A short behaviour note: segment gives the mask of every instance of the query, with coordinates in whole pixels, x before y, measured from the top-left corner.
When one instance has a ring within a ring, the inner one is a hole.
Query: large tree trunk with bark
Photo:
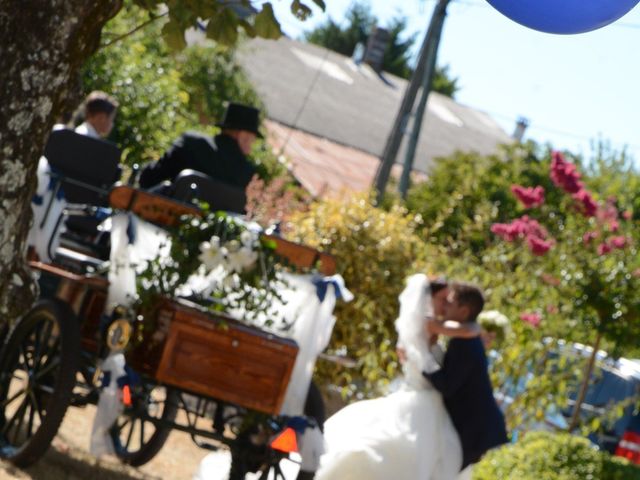
[[[26,240],[31,220],[30,201],[35,188],[37,163],[53,125],[64,107],[64,101],[77,78],[81,66],[98,46],[102,27],[122,7],[122,0],[52,0],[46,1],[24,0],[0,0],[0,87],[2,91],[2,106],[0,110],[0,323],[13,319],[29,308],[37,291],[25,262]]]

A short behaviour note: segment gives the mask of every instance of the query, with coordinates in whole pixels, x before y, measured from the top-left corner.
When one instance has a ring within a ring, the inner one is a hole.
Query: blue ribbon
[[[136,238],[136,229],[135,220],[131,214],[129,214],[128,217],[128,223],[126,231],[127,236],[129,244],[133,244],[135,242]]]
[[[111,381],[111,372],[109,371],[103,371],[102,374],[101,379],[101,383],[100,388],[102,389],[108,387]]]
[[[50,178],[49,183],[47,189],[48,191],[52,191],[60,181],[60,175],[53,167],[49,166],[50,170]],[[61,185],[56,194],[56,198],[59,200],[64,198],[64,191]]]
[[[342,289],[341,285],[337,281],[331,277],[315,277],[311,280],[316,287],[316,293],[320,301],[323,302],[326,296],[329,285],[333,285],[335,293],[337,299],[343,299]]]
[[[308,428],[312,428],[316,426],[316,422],[310,418],[299,416],[291,417],[287,420],[286,426],[291,428],[301,435]]]
[[[102,221],[109,217],[112,213],[112,209],[103,207],[98,207],[95,212],[94,218],[98,219],[96,220]]]
[[[134,386],[138,385],[140,382],[140,376],[132,369],[127,365],[125,365],[125,369],[126,375],[122,376],[117,379],[117,385],[121,390],[125,385]]]

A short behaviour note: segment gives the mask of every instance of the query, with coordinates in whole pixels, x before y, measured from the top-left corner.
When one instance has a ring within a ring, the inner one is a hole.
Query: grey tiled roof
[[[382,78],[365,65],[358,66],[349,58],[317,46],[284,38],[277,41],[254,39],[243,46],[238,53],[239,61],[266,104],[268,117],[281,123],[377,156],[381,155],[407,84],[406,80],[387,74]],[[483,112],[462,105],[443,95],[432,93],[429,98],[427,113],[423,122],[414,168],[426,172],[433,158],[450,154],[457,150],[485,153],[494,152],[498,144],[509,142],[510,138],[493,119]],[[402,149],[396,161],[402,163],[404,157]]]

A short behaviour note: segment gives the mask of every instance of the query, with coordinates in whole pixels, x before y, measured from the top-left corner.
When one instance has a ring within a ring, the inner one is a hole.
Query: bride
[[[324,434],[326,451],[320,460],[320,467],[316,474],[316,480],[446,480],[457,478],[462,463],[462,451],[459,438],[446,410],[441,396],[422,375],[423,371],[431,372],[440,368],[430,350],[425,327],[425,317],[441,316],[447,293],[446,283],[430,283],[425,275],[417,274],[408,279],[407,286],[400,296],[400,314],[396,322],[399,339],[399,345],[404,353],[403,371],[404,375],[402,388],[384,397],[357,402],[342,409],[326,421]]]

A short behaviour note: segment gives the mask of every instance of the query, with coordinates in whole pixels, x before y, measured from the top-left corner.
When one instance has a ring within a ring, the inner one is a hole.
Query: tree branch
[[[159,15],[151,17],[150,19],[137,26],[130,31],[120,35],[111,41],[107,43],[100,45],[96,51],[99,51],[105,48],[107,48],[120,41],[132,35],[138,31],[144,28],[155,21],[169,14],[168,9],[167,11]]]

